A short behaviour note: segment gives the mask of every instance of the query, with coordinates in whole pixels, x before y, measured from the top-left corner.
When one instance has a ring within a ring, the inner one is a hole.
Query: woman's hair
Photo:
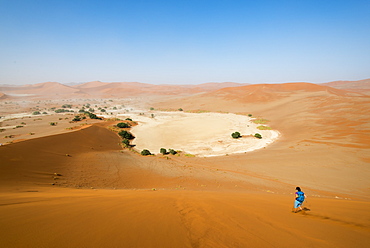
[[[296,190],[301,191],[301,188],[300,187],[296,187]]]

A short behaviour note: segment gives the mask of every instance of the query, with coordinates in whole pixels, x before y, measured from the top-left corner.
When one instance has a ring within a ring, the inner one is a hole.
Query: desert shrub
[[[57,124],[57,122],[50,122],[49,124],[52,126],[56,126]]]
[[[44,111],[42,114],[46,114],[48,113]]]
[[[259,139],[262,139],[262,135],[258,133],[257,133],[253,136]]]
[[[135,138],[132,134],[124,130],[122,131],[121,131],[117,134],[119,135],[123,138],[126,139],[131,140]]]
[[[102,112],[106,112],[106,110],[104,109],[99,110]]]
[[[103,119],[90,112],[85,112],[85,114],[89,116],[90,119],[98,119],[100,120]]]
[[[151,152],[149,150],[145,149],[141,151],[141,155],[145,156],[150,155],[151,155]]]
[[[3,132],[7,129],[2,128],[1,130],[0,128],[0,132]]]
[[[179,108],[178,111],[183,111],[183,109],[181,108]]]
[[[131,147],[130,142],[128,139],[124,139],[122,142],[122,144],[125,146],[123,147],[129,148],[127,147]]]
[[[54,111],[56,112],[54,113],[60,113],[69,112],[73,112],[71,109],[71,111],[67,109],[58,109]]]
[[[252,117],[252,114],[248,114],[248,117]]]
[[[232,138],[236,139],[242,137],[240,133],[239,132],[235,132],[231,134]]]
[[[134,121],[130,118],[126,118],[125,120],[132,121]]]
[[[117,127],[122,128],[130,128],[130,125],[128,123],[120,122],[122,123],[118,123],[117,126]]]
[[[89,111],[90,112],[94,112],[95,110],[93,108],[89,108],[88,112]]]
[[[24,126],[20,125],[18,125],[14,128],[22,128]]]
[[[85,108],[84,110],[83,108],[78,111],[80,113],[85,113]]]
[[[38,111],[35,111],[31,114],[34,115],[39,115],[42,114]]]
[[[64,104],[63,106],[62,104],[62,108],[72,108],[72,105],[68,104]]]
[[[81,117],[79,116],[75,116],[74,119],[71,120],[75,122],[81,121]]]
[[[177,152],[173,149],[169,149],[169,153],[173,155],[175,155]]]
[[[160,153],[164,155],[167,154],[167,150],[164,148],[160,148]]]
[[[151,111],[155,109],[153,108],[152,106],[150,109]]]

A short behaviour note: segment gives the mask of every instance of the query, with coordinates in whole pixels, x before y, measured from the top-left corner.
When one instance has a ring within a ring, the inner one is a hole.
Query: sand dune
[[[330,193],[320,192],[321,197],[311,196],[318,191],[306,188],[306,192],[310,195],[307,206],[311,210],[296,214],[291,213],[292,196],[288,192],[295,186],[262,178],[257,175],[241,175],[228,170],[235,167],[229,163],[227,170],[216,165],[197,164],[187,158],[175,157],[169,160],[164,160],[158,157],[142,157],[129,152],[119,153],[118,136],[102,127],[95,126],[76,132],[36,139],[0,147],[2,162],[0,177],[2,196],[0,202],[1,214],[1,240],[6,247],[69,247],[73,246],[92,247],[212,247],[284,247],[298,243],[303,247],[365,247],[370,239],[370,225],[368,213],[369,202],[349,200],[330,199]]]
[[[135,99],[135,105],[160,109],[175,109],[182,108],[186,111],[204,111],[238,113],[268,120],[267,124],[280,133],[280,138],[265,148],[248,153],[211,157],[191,157],[171,155],[143,156],[128,150],[122,150],[119,136],[107,128],[118,122],[98,121],[93,125],[81,130],[32,139],[0,146],[0,239],[4,247],[284,247],[292,246],[309,247],[367,247],[370,242],[370,201],[369,168],[370,98],[364,95],[333,88],[302,83],[273,86],[267,85],[235,87],[191,96],[162,94],[152,98]],[[305,206],[308,210],[295,214],[291,212],[294,189],[298,184],[308,196]],[[230,123],[215,114],[204,126],[222,130]],[[198,126],[202,120],[184,119],[190,125]],[[183,138],[186,134],[175,132],[168,137]],[[1,104],[9,110],[15,110],[17,105]],[[174,125],[174,130],[182,125],[175,121],[165,124]],[[136,113],[128,112],[124,116],[133,117],[135,122]],[[158,133],[152,133],[153,137],[160,137]],[[93,83],[98,88],[105,85]],[[144,90],[150,93],[150,87]],[[161,113],[154,111],[154,116]]]
[[[349,91],[358,92],[360,93],[369,95],[370,93],[370,79],[363,79],[365,80],[351,81],[336,81],[322,84],[322,85],[329,86],[334,88],[347,90]]]

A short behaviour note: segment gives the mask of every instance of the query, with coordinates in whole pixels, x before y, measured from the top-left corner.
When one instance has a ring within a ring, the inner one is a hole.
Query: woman
[[[295,199],[293,212],[298,212],[298,208],[301,212],[303,210],[302,207],[301,207],[306,197],[305,196],[304,192],[302,192],[300,187],[296,187]]]

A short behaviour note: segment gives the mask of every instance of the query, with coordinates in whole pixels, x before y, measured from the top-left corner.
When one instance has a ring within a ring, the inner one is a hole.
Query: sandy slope
[[[309,197],[306,207],[312,210],[297,214],[291,213],[293,185],[252,173],[238,171],[232,162],[237,162],[232,157],[228,160],[227,169],[204,158],[189,158],[172,156],[168,159],[157,157],[142,157],[130,152],[119,152],[118,136],[102,127],[94,126],[75,132],[35,139],[0,147],[0,156],[2,160],[0,175],[1,240],[6,247],[170,247],[286,247],[300,243],[300,247],[366,247],[370,239],[369,201],[336,199],[328,192],[304,188]],[[295,172],[285,171],[291,175]]]

